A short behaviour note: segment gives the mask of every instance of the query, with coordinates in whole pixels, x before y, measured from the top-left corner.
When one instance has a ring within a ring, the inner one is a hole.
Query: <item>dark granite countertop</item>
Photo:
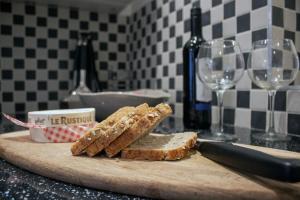
[[[96,190],[66,183],[58,181],[34,174],[28,171],[19,168],[9,163],[2,159],[0,159],[0,199],[111,199],[115,200],[132,199],[138,200],[147,198],[138,197],[106,191]],[[300,138],[296,137],[292,137],[291,141],[284,143],[260,143],[252,138],[253,131],[245,128],[230,127],[226,127],[225,130],[230,133],[235,133],[239,139],[239,143],[256,145],[260,146],[264,146],[281,149],[300,152]],[[158,132],[176,132],[183,131],[182,120],[177,118],[170,118],[163,122],[157,129]],[[24,129],[16,126],[4,120],[0,125],[0,133],[5,133]]]

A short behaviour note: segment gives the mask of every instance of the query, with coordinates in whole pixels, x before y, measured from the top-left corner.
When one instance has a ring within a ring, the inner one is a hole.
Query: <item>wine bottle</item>
[[[201,7],[196,6],[191,9],[191,37],[184,46],[183,51],[183,85],[183,120],[185,128],[190,129],[206,129],[210,128],[211,122],[211,91],[207,88],[202,83],[197,75],[197,70],[196,61],[198,54],[199,47],[204,41],[202,35],[201,12]]]

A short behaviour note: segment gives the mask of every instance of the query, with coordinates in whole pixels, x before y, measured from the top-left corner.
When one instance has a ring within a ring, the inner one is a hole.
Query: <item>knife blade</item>
[[[300,159],[281,158],[255,150],[240,146],[229,143],[221,142],[216,142],[200,141],[197,148],[201,153],[201,154],[207,158],[223,165],[231,167],[242,171],[280,181],[289,182],[300,182]]]

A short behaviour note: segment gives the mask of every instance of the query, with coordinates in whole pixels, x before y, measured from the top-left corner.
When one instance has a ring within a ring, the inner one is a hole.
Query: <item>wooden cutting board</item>
[[[203,157],[197,152],[190,157],[179,161],[145,161],[125,160],[116,158],[110,159],[101,156],[90,158],[83,156],[75,157],[70,154],[70,144],[36,143],[30,140],[29,131],[24,131],[0,135],[0,156],[11,163],[35,173],[58,180],[92,188],[155,198],[170,199],[263,199],[300,199],[300,183],[284,183],[263,178],[244,174],[225,167]],[[300,158],[300,153],[290,152],[251,146],[253,148],[261,150],[278,156]]]

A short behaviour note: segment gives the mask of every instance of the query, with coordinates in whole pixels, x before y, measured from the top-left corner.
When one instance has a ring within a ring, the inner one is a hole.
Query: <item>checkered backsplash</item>
[[[23,114],[30,110],[58,108],[60,97],[66,96],[71,89],[71,84],[69,76],[72,65],[72,51],[75,47],[76,31],[81,30],[95,32],[94,48],[97,52],[96,64],[101,82],[108,90],[122,88],[130,89],[147,88],[155,88],[167,90],[171,95],[170,102],[175,111],[175,116],[182,116],[182,72],[182,48],[184,44],[190,37],[190,10],[193,4],[201,4],[203,15],[203,35],[206,40],[219,38],[234,39],[240,42],[246,60],[253,41],[266,38],[271,35],[281,38],[285,37],[294,39],[298,51],[300,51],[300,1],[294,0],[273,0],[272,5],[268,5],[269,0],[153,0],[149,0],[140,8],[127,17],[114,15],[107,15],[91,12],[51,6],[43,6],[20,3],[10,3],[2,2],[0,12],[1,38],[1,97],[2,111],[10,113],[14,110],[18,113]],[[268,117],[266,110],[268,106],[267,92],[256,87],[245,73],[234,89],[227,91],[224,98],[224,119],[225,123],[243,127],[265,129]],[[276,96],[275,117],[277,130],[298,134],[300,130],[300,91],[279,91]],[[217,122],[216,115],[217,107],[213,106],[213,122]],[[216,105],[216,98],[213,94],[213,104]],[[294,83],[300,83],[300,76]],[[272,10],[273,16],[267,14]]]
[[[99,14],[99,13],[59,7],[51,5],[47,6],[13,2],[1,1],[0,8],[0,23],[1,31],[0,35],[1,63],[1,70],[0,111],[17,115],[17,117],[23,118],[28,111],[46,109],[55,109],[59,108],[60,101],[69,94],[69,91],[73,89],[70,73],[73,67],[73,58],[78,32],[93,32],[94,38],[93,45],[96,52],[96,67],[98,71],[98,75],[101,85],[104,89],[115,90],[125,88],[124,81],[127,77],[126,64],[126,27],[125,25],[126,19],[113,14]]]
[[[182,116],[182,48],[184,44],[190,37],[190,9],[194,3],[198,4],[200,1],[182,0],[162,1],[152,1],[132,14],[127,21],[130,32],[127,37],[129,45],[127,55],[129,59],[129,68],[132,73],[132,78],[129,84],[131,88],[156,88],[168,90],[172,96],[170,101],[175,111],[175,116]],[[294,39],[298,51],[300,51],[300,31],[299,23],[300,1],[290,0],[280,0],[271,2],[274,5],[268,5],[268,0],[201,0],[203,33],[204,39],[209,40],[218,38],[235,39],[240,43],[246,61],[253,41],[267,38],[269,33],[275,35],[275,31],[278,21],[284,34],[276,37],[281,38],[285,37]],[[243,77],[234,89],[227,91],[224,96],[224,122],[228,124],[244,127],[262,129],[266,127],[268,116],[266,111],[268,106],[267,92],[256,87],[245,72]],[[275,111],[276,129],[282,132],[287,132],[299,134],[300,126],[296,122],[300,122],[300,92],[292,91],[281,91],[277,93]],[[213,105],[213,121],[215,124],[218,120],[216,117],[217,108]],[[273,25],[268,22],[272,19],[268,14],[271,9],[273,10]],[[216,96],[213,94],[213,104],[216,105]],[[299,76],[295,82],[299,82],[300,78]],[[279,8],[281,16],[277,14]]]

